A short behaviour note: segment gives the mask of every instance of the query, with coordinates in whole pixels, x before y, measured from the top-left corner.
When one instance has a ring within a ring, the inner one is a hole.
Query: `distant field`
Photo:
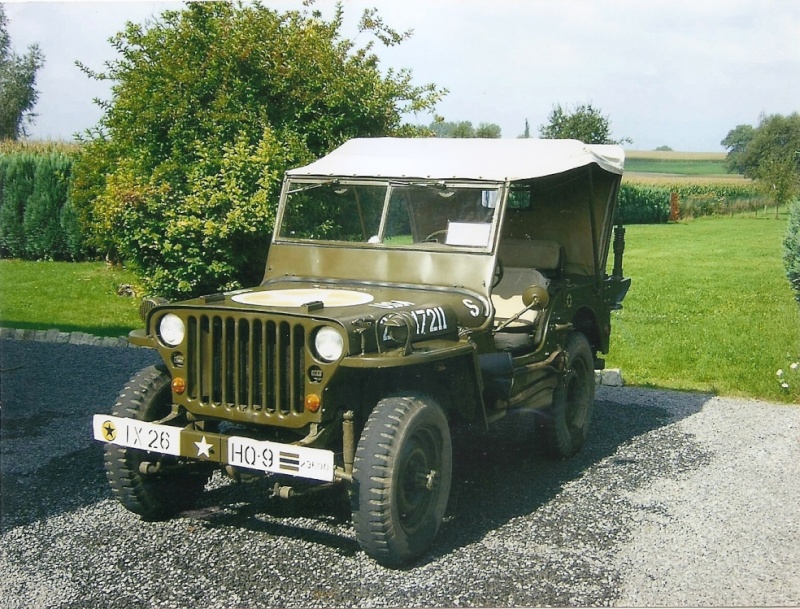
[[[0,140],[0,154],[15,154],[19,153],[42,154],[47,154],[53,152],[59,152],[67,154],[74,154],[78,152],[80,148],[79,144],[73,142],[53,141],[22,141]]]
[[[726,152],[691,152],[669,151],[647,151],[625,150],[626,160],[632,159],[655,160],[667,161],[671,160],[690,161],[724,161],[726,157]]]
[[[712,186],[716,185],[725,186],[735,186],[752,187],[753,181],[738,174],[700,174],[675,173],[660,171],[647,172],[630,169],[627,160],[623,179],[623,183],[662,186],[685,185]]]
[[[725,170],[726,153],[699,153],[668,151],[626,151],[625,171],[629,173],[664,174],[694,176],[728,176]]]

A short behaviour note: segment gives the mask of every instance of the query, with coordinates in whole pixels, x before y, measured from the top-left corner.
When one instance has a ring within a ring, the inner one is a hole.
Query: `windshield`
[[[500,185],[448,184],[444,182],[427,183],[394,181],[383,183],[336,180],[290,182],[282,218],[276,234],[280,240],[320,241],[382,247],[434,248],[444,246],[486,249],[490,247],[495,210],[500,194]]]

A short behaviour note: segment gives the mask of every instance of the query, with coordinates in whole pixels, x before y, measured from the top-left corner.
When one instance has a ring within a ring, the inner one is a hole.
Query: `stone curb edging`
[[[610,386],[613,387],[620,387],[624,386],[624,380],[620,369],[607,369],[603,370],[595,370],[595,381],[596,385]]]
[[[4,339],[66,344],[124,348],[139,348],[134,345],[130,345],[125,337],[100,337],[82,332],[62,332],[58,329],[40,330],[7,328],[3,327],[0,331],[0,339]]]
[[[58,329],[40,330],[6,328],[2,327],[0,331],[0,339],[5,339],[65,344],[123,348],[141,348],[129,343],[125,337],[99,337],[83,332],[62,332]],[[595,385],[622,387],[624,383],[621,371],[617,369],[595,370]]]

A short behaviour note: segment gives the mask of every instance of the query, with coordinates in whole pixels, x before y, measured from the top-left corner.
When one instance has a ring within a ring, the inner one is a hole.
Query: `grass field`
[[[783,269],[781,244],[786,230],[785,213],[780,220],[745,217],[696,219],[691,223],[628,226],[624,273],[634,280],[622,311],[614,313],[612,324],[612,344],[606,365],[621,368],[627,383],[647,386],[704,391],[728,395],[744,395],[779,401],[800,402],[800,370],[790,370],[790,363],[800,362],[800,309],[794,300]],[[776,372],[782,370],[790,389],[782,389]]]
[[[694,153],[670,151],[626,151],[625,168],[626,173],[667,174],[689,176],[729,176],[725,170],[725,153]]]
[[[132,329],[140,325],[138,313],[138,299],[117,296],[117,287],[122,283],[134,284],[137,278],[130,272],[110,267],[103,263],[32,262],[13,260],[0,260],[0,326],[24,329],[43,329],[56,328],[64,332],[79,331],[99,336],[117,337],[126,335]]]
[[[669,151],[659,151],[625,150],[626,159],[666,160],[695,161],[716,161],[723,162],[728,154],[724,152],[701,152]]]
[[[639,172],[628,171],[626,162],[626,172],[623,176],[623,183],[662,186],[686,186],[697,185],[714,186],[718,185],[722,187],[731,186],[750,186],[753,181],[738,174],[691,175],[660,172]]]

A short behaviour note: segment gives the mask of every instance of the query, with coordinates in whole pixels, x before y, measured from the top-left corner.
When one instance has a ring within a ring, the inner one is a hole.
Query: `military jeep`
[[[624,156],[620,148],[566,140],[353,139],[316,162],[286,172],[262,284],[257,287],[170,303],[155,298],[142,303],[144,330],[131,332],[129,342],[158,350],[164,363],[139,372],[123,390],[111,414],[94,416],[93,437],[105,443],[105,465],[112,490],[125,507],[145,519],[163,519],[193,506],[216,468],[235,479],[268,475],[274,496],[286,498],[340,485],[347,490],[356,537],[363,550],[382,564],[395,567],[425,553],[441,524],[449,497],[453,465],[452,435],[457,429],[486,430],[499,419],[520,412],[533,413],[532,438],[554,456],[566,458],[580,449],[586,438],[594,401],[594,370],[602,368],[609,346],[611,310],[619,308],[631,282],[622,275],[623,229],[611,236]],[[615,257],[610,275],[607,258],[613,239]]]

